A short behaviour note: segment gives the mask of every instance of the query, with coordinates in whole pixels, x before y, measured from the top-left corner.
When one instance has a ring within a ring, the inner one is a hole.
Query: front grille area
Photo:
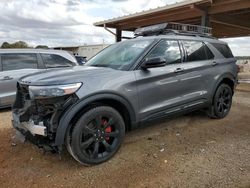
[[[18,84],[19,88],[22,92],[22,93],[27,94],[29,94],[29,87],[28,89],[29,86],[28,85]]]
[[[55,131],[58,125],[61,114],[71,105],[75,103],[78,99],[78,98],[75,94],[58,97],[49,98],[37,99],[31,99],[29,93],[29,85],[18,83],[17,85],[17,89],[16,100],[13,106],[13,112],[17,114],[19,118],[20,122],[26,122],[32,120],[35,124],[39,124],[39,122],[43,122],[47,127],[47,128],[53,132]]]
[[[18,88],[21,93],[24,100],[30,100],[29,90],[29,86],[27,85],[25,85],[19,84],[19,88]]]
[[[25,103],[26,100],[30,100],[29,92],[28,87],[28,85],[23,85],[19,83],[17,83],[17,89],[16,98],[15,102],[13,106],[14,110],[16,108],[20,108],[24,107]]]

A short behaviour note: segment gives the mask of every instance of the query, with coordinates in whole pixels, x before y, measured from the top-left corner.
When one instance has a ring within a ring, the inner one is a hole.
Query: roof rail
[[[134,33],[136,37],[139,36],[150,36],[154,35],[167,34],[171,33],[174,34],[187,35],[191,35],[205,37],[212,37],[212,28],[208,27],[201,26],[195,25],[186,24],[171,22],[167,23],[166,23],[154,25],[136,29]]]

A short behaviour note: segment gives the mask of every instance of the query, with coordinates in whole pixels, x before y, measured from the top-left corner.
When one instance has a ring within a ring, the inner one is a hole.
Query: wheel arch
[[[67,110],[62,116],[59,123],[56,134],[55,143],[56,146],[60,146],[64,144],[64,142],[67,131],[74,123],[80,116],[82,114],[88,110],[96,105],[100,105],[101,104],[110,106],[117,110],[122,116],[125,122],[126,128],[126,130],[130,130],[134,125],[136,121],[137,123],[135,112],[132,106],[129,102],[129,101],[124,98],[123,97],[116,94],[107,93],[105,94],[96,94],[83,99],[82,99],[74,105]]]
[[[219,86],[223,83],[229,85],[232,90],[233,94],[234,93],[234,89],[237,83],[236,83],[237,81],[235,77],[234,78],[233,74],[229,73],[226,73],[222,75],[217,79],[215,86],[216,87],[213,87],[211,102],[213,101],[215,92],[216,92]]]

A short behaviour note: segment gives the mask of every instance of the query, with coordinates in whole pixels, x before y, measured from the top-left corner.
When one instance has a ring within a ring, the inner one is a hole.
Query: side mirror
[[[158,67],[162,67],[166,65],[166,60],[162,57],[152,57],[154,58],[149,58],[145,59],[141,66],[142,68],[143,69],[154,68]]]

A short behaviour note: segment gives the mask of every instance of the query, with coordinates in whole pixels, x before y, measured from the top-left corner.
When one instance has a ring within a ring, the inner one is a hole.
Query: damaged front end
[[[34,87],[27,84],[23,84],[19,82],[17,85],[17,89],[16,100],[13,106],[13,111],[12,109],[13,117],[13,126],[17,131],[19,135],[24,135],[25,139],[30,141],[39,147],[44,149],[58,152],[61,148],[55,145],[55,140],[57,128],[61,117],[66,110],[78,100],[78,98],[73,92],[63,93],[55,95],[46,93],[46,97],[43,89],[38,90],[36,91],[41,92],[40,95],[30,91],[30,87]],[[50,90],[46,89],[47,93]]]

